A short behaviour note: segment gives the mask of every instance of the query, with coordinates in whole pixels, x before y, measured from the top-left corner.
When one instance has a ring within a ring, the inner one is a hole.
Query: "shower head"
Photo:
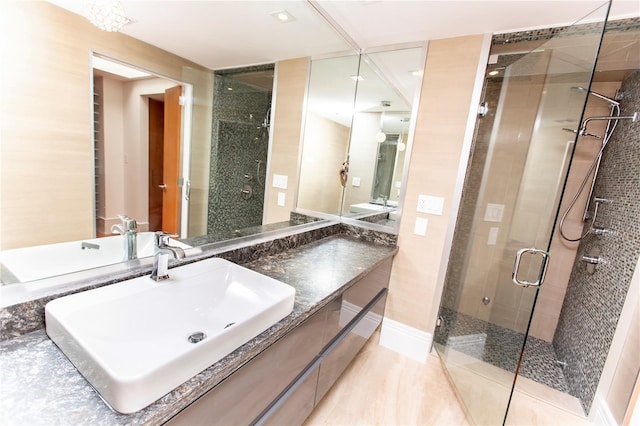
[[[577,86],[571,87],[571,91],[577,92],[588,93],[596,97],[609,103],[613,106],[619,106],[620,104],[619,102],[613,99],[599,93],[591,91],[587,91],[587,89]]]

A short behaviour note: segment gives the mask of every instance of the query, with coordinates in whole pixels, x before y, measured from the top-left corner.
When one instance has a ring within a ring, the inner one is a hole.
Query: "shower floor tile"
[[[524,339],[524,334],[463,314],[443,308],[441,312],[443,323],[436,333],[436,342],[453,348],[465,354],[493,365],[507,371],[515,373]],[[522,376],[562,392],[568,392],[568,387],[561,366],[557,361],[556,353],[551,343],[529,336],[526,343],[520,374]]]

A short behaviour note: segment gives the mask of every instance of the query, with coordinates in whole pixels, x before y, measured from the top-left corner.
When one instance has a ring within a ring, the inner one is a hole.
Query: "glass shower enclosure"
[[[472,156],[469,165],[450,258],[435,336],[435,346],[472,420],[478,424],[504,424],[515,382],[522,368],[522,356],[537,296],[547,268],[554,260],[549,250],[567,174],[572,158],[576,135],[562,130],[568,127],[578,130],[588,93],[574,88],[590,86],[609,6],[605,4],[581,21],[539,41],[532,40],[532,51],[506,55],[492,54],[485,81],[484,96],[489,112],[478,120]]]

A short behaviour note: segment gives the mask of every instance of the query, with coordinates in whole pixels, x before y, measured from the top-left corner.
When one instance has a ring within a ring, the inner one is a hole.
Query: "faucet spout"
[[[111,228],[111,233],[123,235],[124,240],[124,247],[123,262],[137,258],[137,224],[136,220],[125,215],[117,215],[121,221],[121,224],[114,224]]]
[[[155,244],[154,249],[154,263],[152,272],[150,278],[157,282],[165,280],[169,278],[168,269],[169,256],[176,260],[184,259],[185,253],[182,248],[169,245],[169,238],[176,235],[166,233],[161,231],[155,232],[154,240]]]

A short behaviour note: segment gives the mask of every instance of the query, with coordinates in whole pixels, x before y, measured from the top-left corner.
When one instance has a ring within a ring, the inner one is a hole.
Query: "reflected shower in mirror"
[[[412,111],[421,86],[424,61],[424,47],[412,47],[404,49],[383,50],[362,55],[360,70],[361,79],[358,84],[349,153],[350,163],[350,177],[345,189],[342,216],[349,216],[391,227],[396,231],[397,225],[395,212],[401,201],[406,152],[411,147]]]
[[[405,170],[405,155],[411,144],[412,114],[415,99],[421,86],[425,49],[421,46],[391,50],[383,50],[362,55],[316,60],[312,62],[304,137],[301,174],[297,208],[324,213],[355,217],[374,216],[365,220],[396,228],[394,209],[398,207],[402,193],[402,183]],[[342,187],[339,173],[345,160],[348,166],[348,173]],[[333,92],[329,97],[327,88],[331,88]]]

